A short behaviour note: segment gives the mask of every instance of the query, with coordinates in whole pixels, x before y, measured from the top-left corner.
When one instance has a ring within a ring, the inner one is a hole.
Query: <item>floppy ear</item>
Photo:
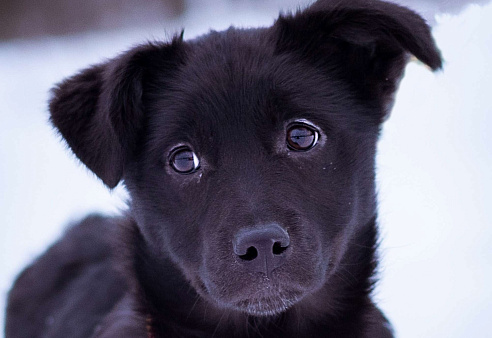
[[[182,37],[177,37],[169,44],[148,44],[137,47],[116,58],[87,69],[72,77],[65,80],[52,90],[52,97],[49,105],[52,123],[59,131],[78,158],[110,188],[114,188],[122,178],[126,161],[131,158],[144,122],[144,110],[142,99],[145,83],[154,70],[167,74],[179,66]]]
[[[292,52],[305,59],[321,69],[328,69],[348,83],[362,99],[373,101],[381,108],[382,114],[379,118],[381,122],[388,116],[393,104],[394,96],[410,53],[433,70],[441,69],[442,63],[440,54],[431,35],[430,28],[420,16],[409,9],[390,3],[374,0],[319,0],[307,9],[294,15],[282,16],[275,23],[276,45],[277,53]]]

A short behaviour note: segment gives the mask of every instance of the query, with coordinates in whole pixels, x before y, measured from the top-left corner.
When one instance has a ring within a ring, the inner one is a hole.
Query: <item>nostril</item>
[[[288,246],[282,246],[281,242],[275,242],[273,246],[273,254],[276,255],[281,255],[286,249],[287,251]]]
[[[239,258],[246,261],[250,261],[255,259],[258,255],[258,250],[254,247],[252,246],[247,249],[246,254],[242,255],[239,255]]]

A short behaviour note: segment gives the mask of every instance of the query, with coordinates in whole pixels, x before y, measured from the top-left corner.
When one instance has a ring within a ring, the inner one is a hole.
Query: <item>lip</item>
[[[260,298],[246,299],[236,302],[233,307],[237,310],[255,316],[272,316],[277,315],[285,311],[297,303],[302,297],[301,292],[295,291],[285,292]]]
[[[210,287],[209,283],[205,282],[197,283],[199,287],[197,291],[220,307],[232,309],[249,315],[261,317],[277,315],[285,311],[294,305],[307,295],[306,291],[299,288],[294,285],[289,285],[274,283],[270,280],[265,280],[254,290],[243,290],[231,298],[228,297],[224,298],[214,294]]]

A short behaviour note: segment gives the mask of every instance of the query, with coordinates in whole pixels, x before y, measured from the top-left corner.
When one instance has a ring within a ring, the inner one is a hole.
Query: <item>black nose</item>
[[[252,272],[262,272],[269,278],[273,270],[283,264],[286,259],[287,250],[290,244],[290,239],[288,233],[276,223],[264,225],[258,227],[241,229],[236,235],[233,241],[233,248],[234,252],[239,258],[240,263],[244,266],[245,270]]]

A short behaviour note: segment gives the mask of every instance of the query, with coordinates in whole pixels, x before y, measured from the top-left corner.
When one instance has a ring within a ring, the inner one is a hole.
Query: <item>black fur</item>
[[[55,87],[50,104],[51,120],[77,156],[111,189],[123,180],[131,195],[129,215],[115,219],[92,216],[73,228],[19,277],[9,296],[6,331],[8,337],[393,337],[388,322],[369,298],[375,281],[377,233],[374,158],[381,123],[388,117],[397,88],[410,53],[434,70],[441,68],[441,58],[424,20],[406,8],[378,1],[338,1],[320,0],[304,11],[280,17],[271,28],[213,32],[189,42],[177,36],[171,43],[151,43],[137,47],[119,57],[85,70]],[[289,241],[274,256],[280,263],[272,268],[251,265],[234,246],[240,233],[262,233],[282,228]],[[308,151],[294,151],[286,146],[286,134],[291,122],[312,124],[319,133],[318,143]],[[176,172],[170,164],[169,155],[180,144],[193,149],[200,161],[200,167],[190,175]]]

